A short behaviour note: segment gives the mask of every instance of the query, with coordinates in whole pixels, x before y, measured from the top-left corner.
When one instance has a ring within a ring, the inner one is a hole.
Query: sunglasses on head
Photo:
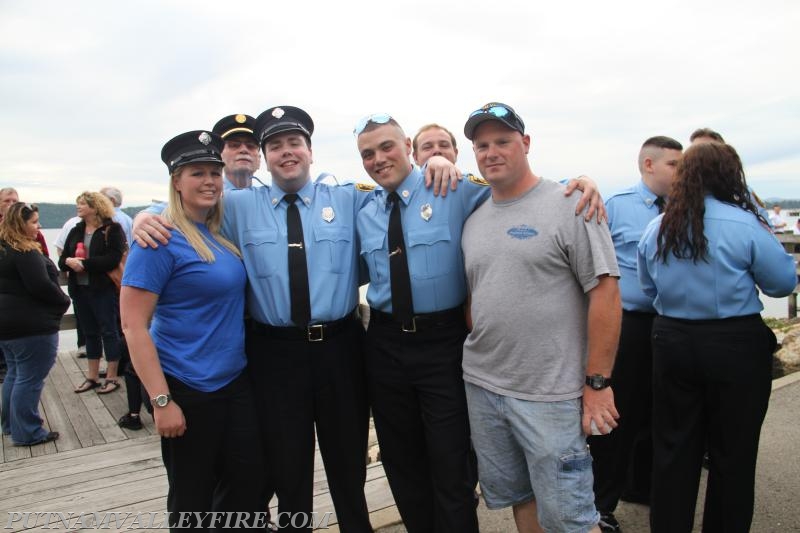
[[[500,104],[488,104],[473,112],[468,116],[471,117],[483,114],[490,114],[495,117],[508,121],[517,126],[520,131],[524,131],[524,127],[520,119],[516,113],[504,105]]]
[[[392,118],[389,114],[383,113],[379,113],[366,116],[359,120],[354,129],[352,133],[356,136],[360,135],[364,130],[370,123],[379,124],[385,124],[389,122]]]

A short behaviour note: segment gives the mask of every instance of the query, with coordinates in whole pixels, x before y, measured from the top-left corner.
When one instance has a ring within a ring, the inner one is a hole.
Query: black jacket
[[[18,252],[0,240],[0,339],[5,340],[54,333],[59,330],[61,318],[69,306],[70,300],[58,284],[58,271],[51,260],[38,251]]]
[[[104,289],[115,290],[114,285],[106,273],[112,270],[120,263],[123,254],[127,249],[127,242],[122,228],[118,223],[109,221],[95,231],[92,235],[86,259],[83,262],[85,270],[89,275],[89,288],[93,290],[100,290]],[[66,239],[58,265],[62,271],[68,272],[68,286],[70,293],[77,287],[77,273],[68,268],[65,262],[67,258],[74,257],[78,241],[82,243],[85,231],[85,222],[81,221],[70,231]]]

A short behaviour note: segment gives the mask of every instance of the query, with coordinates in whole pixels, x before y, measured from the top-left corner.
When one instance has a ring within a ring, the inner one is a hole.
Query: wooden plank
[[[10,435],[2,435],[4,454],[4,461],[9,462],[20,461],[18,460],[26,459],[31,457],[30,446],[16,446],[14,445]]]
[[[74,387],[83,381],[82,374],[77,379],[69,374],[77,372],[69,355],[62,351],[58,357],[60,364],[58,369],[51,371],[50,376],[56,393],[65,410],[69,422],[82,448],[106,443],[105,439],[93,420],[86,406],[80,397],[83,395],[74,393]],[[83,394],[91,394],[91,391]]]
[[[76,478],[69,483],[64,483],[63,477],[45,480],[23,487],[12,496],[3,498],[0,508],[0,517],[9,510],[32,508],[38,502],[68,497],[77,491],[89,491],[108,486],[115,486],[124,483],[166,475],[160,456],[149,460],[126,462],[99,470],[92,467],[81,474],[72,476]]]
[[[127,438],[122,429],[117,426],[116,421],[107,410],[100,397],[95,391],[90,391],[77,395],[84,404],[93,422],[101,434],[102,438],[105,442],[116,442]],[[64,360],[64,366],[73,384],[73,387],[77,387],[85,378],[83,371],[81,371],[76,360],[70,357]],[[119,389],[112,393],[113,394],[119,394]]]
[[[150,454],[160,454],[160,438],[152,436],[139,439],[132,439],[121,442],[63,452],[40,458],[29,458],[11,463],[0,464],[0,471],[3,481],[0,485],[0,497],[2,497],[3,488],[7,482],[17,476],[29,481],[53,477],[46,470],[51,470],[61,472],[73,466],[85,466],[89,457],[93,466],[97,463],[99,457],[105,458],[109,457],[123,463],[127,457],[133,457],[137,460],[145,458]]]
[[[57,358],[55,363],[48,376],[45,382],[45,386],[42,395],[42,402],[44,409],[45,418],[52,431],[58,431],[60,435],[59,439],[54,445],[58,451],[66,451],[82,447],[81,443],[58,393],[58,388],[53,377],[55,374],[64,376],[64,370],[61,361]]]

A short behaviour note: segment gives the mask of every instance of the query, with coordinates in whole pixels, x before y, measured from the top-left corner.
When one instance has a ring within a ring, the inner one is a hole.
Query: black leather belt
[[[252,319],[248,327],[252,331],[260,335],[271,338],[283,340],[301,340],[311,342],[320,342],[328,339],[340,333],[352,323],[357,317],[357,313],[355,309],[344,317],[334,321],[318,324],[313,324],[306,327],[298,327],[290,326],[286,327],[274,326],[262,323]]]
[[[370,308],[370,324],[377,324],[394,326],[403,331],[409,333],[414,333],[421,330],[454,325],[465,321],[465,313],[462,305],[454,308],[442,311],[423,314],[414,315],[410,321],[405,323],[389,313],[383,312],[374,308]]]

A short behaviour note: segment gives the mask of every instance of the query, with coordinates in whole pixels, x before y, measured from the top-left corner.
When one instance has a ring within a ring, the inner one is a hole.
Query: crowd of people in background
[[[464,126],[481,176],[458,171],[456,137],[440,124],[425,125],[411,140],[391,114],[366,115],[354,128],[356,151],[374,185],[311,178],[313,119],[293,105],[272,107],[255,117],[244,114],[225,116],[213,128],[180,133],[165,144],[160,156],[168,171],[168,203],[149,207],[132,221],[120,208],[123,194],[112,186],[76,197],[77,216],[66,221],[57,240],[58,268],[49,260],[36,206],[21,203],[14,189],[0,189],[0,345],[8,366],[2,397],[2,429],[18,446],[54,442],[60,435],[45,428],[37,407],[46,376],[55,361],[60,321],[71,299],[77,323],[79,353],[87,358],[87,373],[74,393],[113,394],[124,376],[129,409],[118,425],[138,431],[142,404],[153,416],[169,483],[167,502],[174,528],[179,512],[195,512],[192,527],[214,529],[202,513],[265,510],[276,495],[280,516],[308,518],[264,526],[295,531],[312,530],[315,439],[319,446],[341,531],[372,532],[364,491],[369,416],[373,417],[387,479],[408,532],[478,532],[476,484],[489,509],[512,507],[517,531],[623,531],[614,514],[620,499],[648,505],[653,532],[691,532],[703,456],[709,469],[703,527],[710,531],[748,531],[752,516],[758,439],[770,394],[770,358],[776,339],[760,317],[759,291],[776,298],[791,293],[797,285],[796,264],[771,233],[788,230],[779,205],[770,213],[747,184],[738,152],[712,129],[694,131],[689,148],[666,136],[649,137],[638,150],[639,181],[603,201],[591,178],[555,181],[534,174],[528,159],[531,140],[522,117],[506,104],[492,101],[469,114]],[[266,185],[255,177],[263,157],[272,180]],[[358,288],[367,282],[366,317],[360,314]],[[120,289],[108,275],[125,263]],[[66,273],[68,298],[58,283],[58,269]]]

